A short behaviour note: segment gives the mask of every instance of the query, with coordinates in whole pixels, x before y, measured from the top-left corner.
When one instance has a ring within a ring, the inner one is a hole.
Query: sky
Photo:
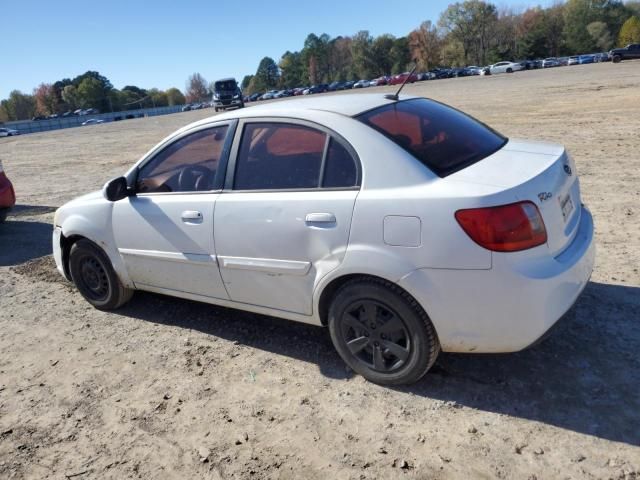
[[[89,70],[96,70],[109,79],[117,89],[131,84],[143,88],[178,88],[184,91],[187,77],[197,71],[210,81],[231,75],[240,81],[244,75],[254,73],[262,57],[270,55],[277,63],[283,52],[301,50],[307,34],[350,35],[365,29],[375,36],[385,33],[403,37],[426,20],[437,21],[441,13],[452,0],[351,0],[311,2],[286,0],[271,2],[256,1],[166,0],[113,0],[100,2],[72,0],[53,2],[49,0],[4,0],[1,7],[0,42],[3,46],[0,67],[0,99],[6,98],[14,88],[29,94],[40,83],[52,83],[63,78],[72,78]],[[553,0],[495,2],[499,8],[507,6],[519,10],[536,5],[548,6]]]

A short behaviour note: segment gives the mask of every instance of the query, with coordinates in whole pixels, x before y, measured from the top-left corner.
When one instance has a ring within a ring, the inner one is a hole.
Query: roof
[[[223,117],[240,118],[255,116],[266,116],[288,112],[294,113],[298,111],[318,110],[331,112],[351,117],[361,113],[393,102],[393,100],[386,99],[384,93],[366,94],[351,93],[347,94],[332,94],[312,95],[301,97],[297,97],[265,103],[239,110],[229,111]],[[415,97],[410,96],[400,96],[401,101]]]

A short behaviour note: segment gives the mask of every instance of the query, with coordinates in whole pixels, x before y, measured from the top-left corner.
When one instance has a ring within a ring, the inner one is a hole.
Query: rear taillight
[[[492,251],[511,252],[532,248],[546,243],[547,239],[546,229],[540,213],[536,205],[529,201],[525,201],[512,204],[492,207],[459,210],[455,214],[456,219],[463,229],[477,244]]]

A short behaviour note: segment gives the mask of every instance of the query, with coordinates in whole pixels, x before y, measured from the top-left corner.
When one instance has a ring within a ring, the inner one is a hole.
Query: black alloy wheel
[[[367,367],[377,372],[386,373],[398,370],[405,364],[411,353],[411,340],[406,326],[400,317],[386,305],[371,299],[355,301],[343,312],[341,324],[341,333],[346,344],[352,354]]]
[[[347,365],[368,380],[383,385],[397,385],[413,383],[421,378],[434,363],[440,350],[440,346],[435,329],[426,313],[414,298],[396,284],[374,277],[360,277],[347,282],[339,288],[332,298],[328,314],[328,324],[331,338],[336,349]]]

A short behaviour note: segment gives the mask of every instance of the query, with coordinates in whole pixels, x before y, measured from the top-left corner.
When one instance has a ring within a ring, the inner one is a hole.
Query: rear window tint
[[[506,143],[507,139],[489,127],[469,116],[453,108],[431,100],[423,99],[413,99],[393,103],[364,113],[356,117],[359,120],[385,135],[411,154],[437,174],[443,177],[469,166],[494,153]]]

